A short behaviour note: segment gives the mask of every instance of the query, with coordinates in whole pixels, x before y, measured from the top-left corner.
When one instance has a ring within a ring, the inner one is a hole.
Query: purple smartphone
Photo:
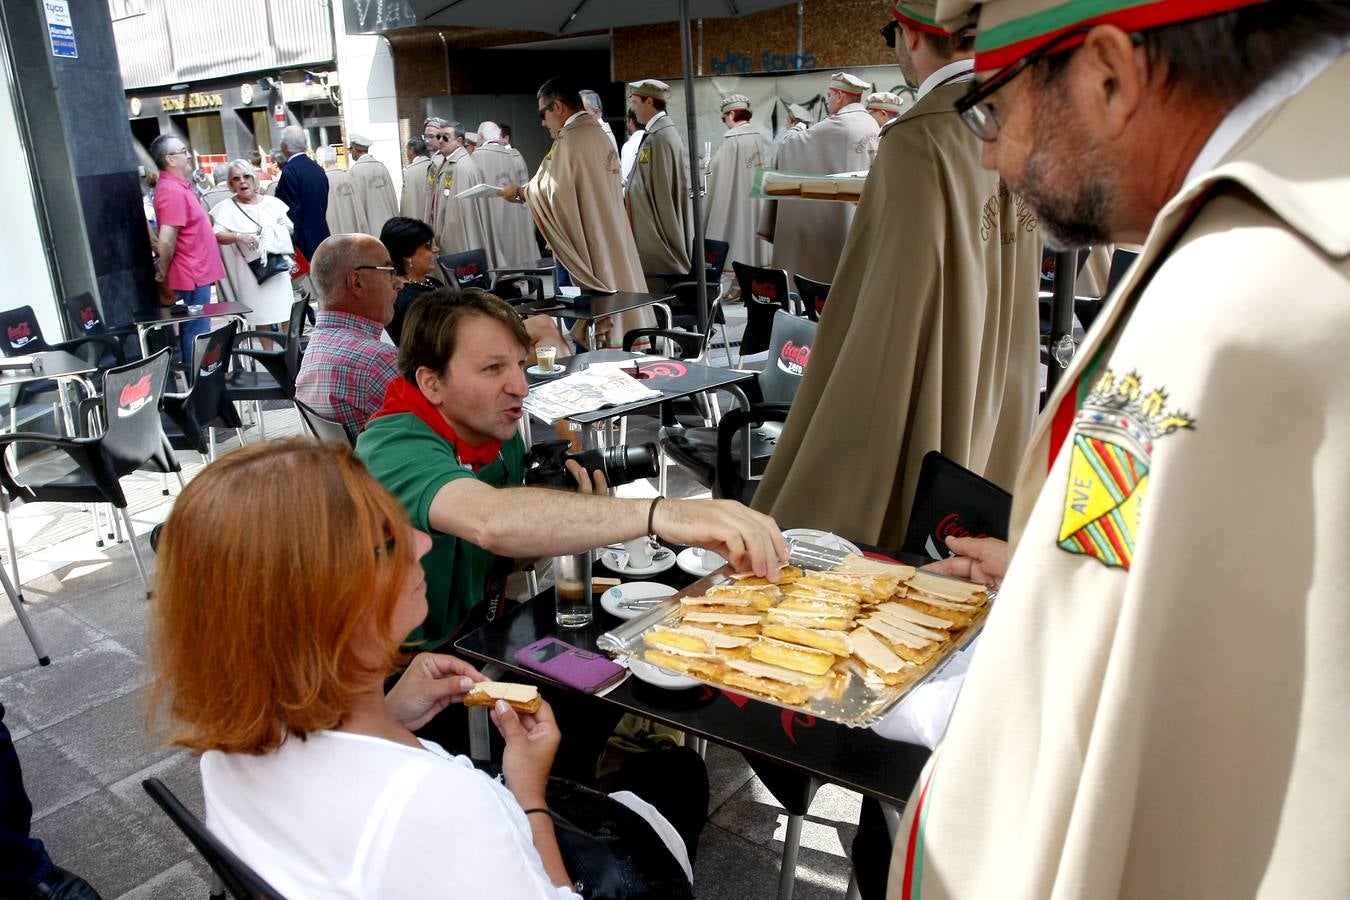
[[[555,681],[585,693],[595,693],[612,684],[624,675],[626,670],[601,654],[581,649],[552,637],[545,637],[528,645],[515,653],[515,660],[526,668],[542,674]]]

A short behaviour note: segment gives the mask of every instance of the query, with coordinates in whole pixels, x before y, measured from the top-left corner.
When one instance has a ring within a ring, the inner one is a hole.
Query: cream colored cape
[[[534,239],[533,225],[528,208],[521,204],[506,202],[497,196],[478,199],[479,215],[485,225],[484,246],[492,266],[503,267],[522,264],[537,257],[538,249]],[[481,173],[484,182],[500,187],[510,183],[522,184],[528,181],[521,155],[495,142],[481,144],[474,155],[474,161]]]
[[[1350,601],[1350,354],[1350,131],[1335,127],[1350,93],[1350,59],[1344,58],[1261,119],[1214,170],[1190,184],[1163,208],[1134,267],[1103,310],[1040,420],[1017,484],[1012,518],[1013,558],[944,738],[907,804],[891,871],[890,898],[1055,898],[1329,900],[1350,897]]]
[[[476,177],[477,169],[473,166],[467,150],[461,146],[446,158],[439,169],[430,170],[429,178],[434,180],[431,201],[433,205],[433,225],[442,256],[457,253],[473,248],[469,242],[464,215],[467,205],[454,196],[457,192],[478,183]],[[459,166],[467,163],[464,172],[468,177],[469,184],[461,187]]]
[[[378,237],[386,221],[398,213],[398,202],[390,174],[384,164],[368,153],[350,165],[348,172],[367,226],[367,233]]]
[[[459,208],[460,216],[464,226],[467,249],[486,249],[490,240],[490,230],[484,198],[462,198],[455,196],[455,202]],[[456,195],[479,185],[484,181],[482,172],[477,163],[477,153],[469,154],[466,149],[465,155],[456,162],[454,189]]]
[[[759,131],[751,122],[744,122],[728,130],[710,164],[704,208],[705,216],[705,234],[710,239],[723,240],[730,244],[728,259],[758,266],[768,265],[771,248],[755,234],[764,202],[750,197],[755,170],[764,166],[763,145]]]
[[[363,209],[359,203],[357,195],[349,173],[341,168],[324,169],[329,185],[326,217],[330,233],[336,234],[349,233],[369,233]]]
[[[773,244],[770,266],[826,283],[832,282],[854,216],[855,204],[844,202],[790,200],[765,202],[758,233]],[[827,174],[869,170],[878,145],[879,126],[860,103],[853,103],[805,130],[790,130],[780,144],[774,166],[776,170],[816,174]]]
[[[429,172],[433,165],[430,157],[420,156],[403,169],[403,186],[400,197],[399,215],[422,220],[430,224],[429,207],[429,192],[428,188]]]
[[[587,290],[605,292],[629,291],[644,292],[646,286],[632,233],[625,215],[618,179],[619,167],[617,152],[594,118],[586,114],[565,125],[531,180],[526,195],[534,221],[575,284]],[[601,324],[603,346],[620,346],[625,331],[642,327],[654,327],[655,319],[649,308],[614,317],[618,322]]]
[[[647,122],[643,140],[638,149],[633,171],[625,190],[625,200],[642,267],[644,272],[685,273],[690,272],[690,256],[694,231],[689,193],[689,159],[677,128],[668,114]]]
[[[824,311],[805,376],[754,503],[787,527],[816,527],[868,543],[897,548],[903,544],[923,455],[934,450],[1010,489],[1036,416],[1039,391],[1037,295],[1042,245],[1036,218],[980,161],[982,147],[951,107],[966,85],[937,88],[886,128]]]

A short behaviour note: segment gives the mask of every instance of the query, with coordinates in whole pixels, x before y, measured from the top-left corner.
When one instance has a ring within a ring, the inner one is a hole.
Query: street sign
[[[43,0],[53,56],[67,58],[78,58],[77,46],[70,15],[68,0]]]

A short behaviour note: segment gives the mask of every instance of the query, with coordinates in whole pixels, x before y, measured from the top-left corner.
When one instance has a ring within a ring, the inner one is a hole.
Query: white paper
[[[474,186],[456,194],[457,198],[470,199],[492,196],[499,196],[499,188],[492,184],[485,183]]]
[[[607,406],[619,406],[660,397],[662,392],[645,387],[636,379],[622,370],[598,365],[533,388],[522,404],[527,412],[550,424],[573,415],[594,411]]]

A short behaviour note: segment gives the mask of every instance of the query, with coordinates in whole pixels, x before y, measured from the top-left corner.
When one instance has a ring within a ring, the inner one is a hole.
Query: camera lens
[[[640,478],[656,477],[657,473],[657,447],[651,443],[629,446],[618,446],[605,449],[603,469],[607,482],[611,485],[627,484]]]

